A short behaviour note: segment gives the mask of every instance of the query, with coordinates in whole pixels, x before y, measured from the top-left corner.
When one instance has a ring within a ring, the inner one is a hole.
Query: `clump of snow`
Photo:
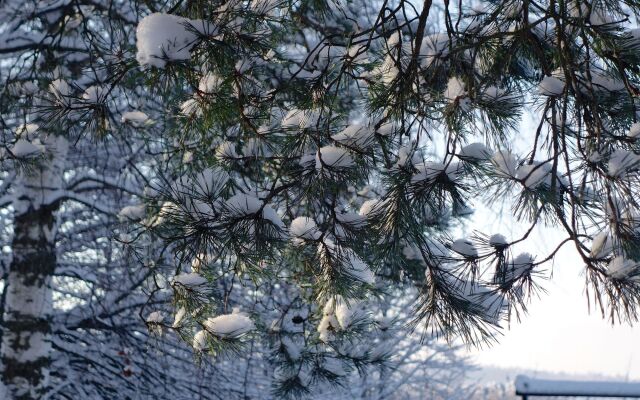
[[[550,187],[552,180],[552,166],[548,163],[542,163],[536,162],[532,164],[526,164],[518,167],[517,169],[515,178],[521,181],[523,185],[530,189],[534,189],[540,186]]]
[[[369,217],[370,215],[374,215],[379,210],[381,205],[382,205],[382,201],[379,199],[369,199],[369,200],[364,201],[359,210],[359,214],[365,217]]]
[[[203,324],[210,333],[221,338],[237,338],[246,334],[255,328],[253,321],[245,314],[236,310],[231,314],[222,315],[208,319]]]
[[[321,232],[318,228],[315,222],[312,218],[308,217],[296,217],[291,223],[289,230],[291,236],[295,238],[314,240],[320,239]]]
[[[340,132],[332,136],[332,139],[340,143],[350,146],[363,149],[370,145],[374,136],[374,131],[369,127],[358,124],[350,125]]]
[[[609,156],[609,160],[607,164],[607,173],[610,177],[617,178],[623,177],[628,173],[630,169],[636,168],[640,162],[640,156],[630,151],[622,149],[617,149]]]
[[[261,209],[262,203],[258,198],[251,195],[246,194],[242,193],[238,193],[226,200],[225,204],[227,209],[232,212],[233,216],[241,217],[257,213]]]
[[[197,100],[193,98],[190,98],[182,103],[180,106],[180,112],[181,114],[186,116],[199,115],[201,112],[201,110]]]
[[[487,86],[482,93],[482,96],[485,100],[490,101],[494,101],[499,99],[503,97],[505,97],[505,91],[502,89],[495,86]]]
[[[628,137],[635,138],[639,138],[640,136],[640,122],[636,122],[632,124],[627,135]]]
[[[366,263],[362,260],[355,254],[350,254],[348,258],[348,267],[346,271],[348,275],[349,275],[355,279],[367,284],[371,285],[375,283],[375,276],[373,272]]]
[[[180,307],[176,313],[174,319],[174,321],[172,325],[173,328],[176,328],[180,326],[186,314],[186,310],[185,307]]]
[[[345,212],[341,212],[336,208],[335,216],[339,223],[347,225],[353,228],[358,228],[363,227],[366,223],[366,218],[363,216],[361,214],[347,211]]]
[[[65,80],[61,79],[57,79],[52,81],[49,87],[50,92],[52,93],[57,101],[63,104],[68,104],[68,98],[71,93],[71,87]]]
[[[147,317],[146,322],[149,323],[161,324],[163,322],[164,318],[163,313],[160,311],[152,311]]]
[[[24,158],[37,156],[45,152],[45,148],[37,139],[33,141],[29,141],[24,139],[18,139],[13,145],[10,150],[13,155],[18,158]]]
[[[443,175],[447,177],[450,181],[454,182],[458,180],[460,171],[460,165],[456,162],[443,163],[435,162],[427,162],[416,165],[417,172],[412,177],[411,182],[416,183],[423,182],[432,183],[439,177]]]
[[[585,73],[577,73],[579,88],[580,91],[585,94],[592,94],[596,95],[601,94],[606,94],[612,92],[618,92],[623,91],[627,88],[621,79],[607,75],[605,71],[591,70],[589,76]]]
[[[137,111],[129,111],[122,114],[121,121],[123,123],[128,123],[134,126],[141,126],[145,124],[150,120],[147,114],[143,112],[135,110]]]
[[[623,256],[617,256],[610,261],[607,266],[607,273],[611,278],[618,279],[624,279],[629,277],[637,273],[640,268],[640,263],[633,260],[628,259]]]
[[[207,72],[209,73],[204,74],[200,80],[198,86],[198,91],[209,94],[217,92],[222,83],[222,79],[219,76],[212,72]]]
[[[451,245],[451,249],[455,252],[462,255],[467,258],[478,258],[478,251],[470,240],[464,239],[459,239],[454,241]]]
[[[263,217],[264,219],[269,221],[274,225],[278,227],[281,231],[285,231],[286,227],[277,213],[270,205],[265,205],[263,208]]]
[[[538,94],[546,96],[558,96],[562,94],[564,90],[565,84],[562,80],[554,76],[545,76],[539,84],[538,87]]]
[[[320,171],[323,167],[334,168],[347,168],[354,165],[354,161],[348,150],[340,147],[327,145],[319,149],[315,157],[315,168]]]
[[[489,239],[489,243],[492,247],[500,249],[500,248],[504,248],[508,246],[508,242],[504,235],[500,234],[493,234]]]
[[[87,88],[83,94],[83,99],[86,103],[93,104],[97,104],[105,100],[108,92],[107,88],[99,85],[95,85]]]
[[[472,143],[463,147],[462,147],[459,153],[459,157],[474,160],[486,160],[490,159],[493,152],[488,147],[481,143]]]
[[[145,205],[130,205],[130,206],[126,206],[122,208],[118,214],[118,217],[123,220],[139,220],[145,217]]]
[[[181,285],[188,288],[195,288],[200,287],[208,283],[207,279],[197,273],[193,272],[191,273],[183,273],[175,276],[172,280],[172,285]]]
[[[217,157],[223,159],[234,159],[239,157],[237,153],[236,148],[234,143],[229,141],[224,141],[217,147],[215,152]]]
[[[590,254],[590,257],[594,259],[599,259],[607,257],[613,250],[613,242],[612,238],[607,232],[601,232],[595,236],[592,242]]]
[[[388,136],[392,134],[395,130],[394,122],[390,121],[380,125],[378,129],[377,127],[376,133],[382,136]]]
[[[303,348],[304,347],[294,341],[295,337],[293,338],[289,336],[281,336],[281,342],[284,347],[286,352],[290,359],[294,361],[300,359],[302,352]]]
[[[136,30],[137,46],[137,53],[136,58],[140,65],[149,65],[164,69],[168,60],[190,60],[190,51],[198,39],[194,30],[202,34],[215,34],[211,24],[201,20],[193,20],[173,15],[161,13],[153,13],[143,18],[138,25]]]
[[[364,305],[363,303],[355,300],[351,300],[350,302],[345,301],[342,297],[338,297],[336,301],[335,307],[334,314],[341,328],[341,329],[345,330],[349,328],[352,323],[356,320],[363,317],[365,312]]]
[[[358,319],[364,317],[365,313],[364,303],[354,300],[346,300],[340,296],[328,301],[323,308],[323,316],[317,328],[320,340],[327,343],[334,339],[334,332],[346,330]]]
[[[207,340],[208,334],[206,330],[199,330],[194,336],[193,342],[192,344],[193,348],[197,351],[202,351],[206,348],[207,344]]]
[[[281,122],[281,127],[285,129],[305,129],[311,128],[317,125],[319,121],[320,115],[319,111],[315,110],[306,110],[292,109],[285,115]]]
[[[16,133],[16,137],[23,138],[28,140],[31,137],[38,131],[39,127],[39,125],[31,123],[27,123],[27,124],[20,125],[16,130],[15,135]]]
[[[495,166],[497,175],[504,177],[512,178],[516,176],[517,161],[514,155],[507,151],[500,150],[495,152],[491,159],[492,164]]]
[[[520,254],[513,260],[509,264],[507,268],[506,274],[506,280],[511,281],[516,280],[524,276],[530,272],[533,268],[533,264],[534,260],[532,254],[524,252]]]
[[[282,230],[286,229],[284,224],[274,209],[268,205],[264,205],[263,201],[252,195],[243,193],[237,193],[225,201],[225,207],[231,216],[240,218],[252,215],[258,213],[262,207],[262,218],[269,221]]]
[[[427,68],[435,61],[448,55],[449,51],[449,46],[450,40],[456,40],[454,39],[450,39],[446,33],[436,33],[428,35],[423,38],[420,50],[421,64],[422,68]]]
[[[448,82],[444,95],[445,99],[450,103],[455,102],[458,98],[466,96],[466,92],[464,88],[464,82],[457,77],[451,77]]]

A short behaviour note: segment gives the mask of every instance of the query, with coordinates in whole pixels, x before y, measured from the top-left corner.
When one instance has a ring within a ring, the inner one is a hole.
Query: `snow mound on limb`
[[[136,30],[137,46],[137,53],[136,58],[139,64],[143,66],[147,65],[159,68],[164,68],[168,60],[190,60],[190,52],[197,40],[196,32],[209,35],[215,34],[216,30],[210,23],[202,20],[193,20],[165,13],[153,13],[143,18],[139,23]]]
[[[245,314],[240,312],[235,308],[232,314],[220,315],[216,317],[208,318],[203,324],[210,333],[221,338],[238,338],[246,334],[255,329],[255,325],[251,319]]]

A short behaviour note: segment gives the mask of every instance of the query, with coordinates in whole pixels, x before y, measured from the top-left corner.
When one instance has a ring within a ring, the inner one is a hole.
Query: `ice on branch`
[[[210,23],[200,20],[193,20],[173,15],[161,13],[153,13],[143,18],[136,29],[137,47],[137,53],[136,58],[140,65],[146,65],[164,68],[168,60],[190,60],[190,52],[197,40],[197,33],[204,35],[213,35],[216,31]]]
[[[238,338],[246,334],[256,328],[252,320],[245,314],[234,309],[232,314],[221,315],[216,317],[208,318],[203,324],[206,328],[208,332],[221,338],[229,338],[233,339]]]

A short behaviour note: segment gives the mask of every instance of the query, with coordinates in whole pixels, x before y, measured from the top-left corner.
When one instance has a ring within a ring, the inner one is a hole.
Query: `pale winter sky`
[[[528,313],[520,323],[513,322],[510,329],[505,329],[498,343],[489,348],[472,351],[477,363],[481,365],[581,374],[598,374],[640,380],[640,327],[630,327],[626,325],[612,327],[593,307],[589,315],[586,297],[584,292],[585,282],[582,263],[573,249],[568,244],[559,254],[553,267],[553,279],[543,282],[543,286],[548,292],[532,302]],[[481,227],[485,233],[504,233],[508,240],[527,227],[500,219],[496,212],[478,208],[468,227]],[[549,254],[544,251],[554,247],[563,238],[561,232],[551,229],[539,229],[529,241],[528,245],[515,251],[528,251],[541,258]]]

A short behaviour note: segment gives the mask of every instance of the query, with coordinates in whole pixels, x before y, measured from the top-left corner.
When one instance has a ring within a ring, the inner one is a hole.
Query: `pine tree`
[[[377,329],[374,317],[352,326],[341,324],[339,315],[369,308],[393,286],[410,283],[419,289],[411,324],[430,334],[459,337],[472,344],[493,340],[495,328],[513,316],[520,317],[548,271],[543,270],[562,246],[573,245],[586,266],[589,294],[611,321],[636,321],[639,298],[634,178],[638,171],[635,109],[638,40],[630,19],[638,9],[634,2],[485,2],[480,4],[376,3],[234,1],[223,3],[192,2],[146,16],[137,27],[137,59],[161,97],[167,90],[182,92],[167,102],[177,116],[175,127],[164,131],[176,140],[176,149],[168,156],[148,205],[158,213],[139,227],[148,236],[161,238],[176,256],[175,301],[193,327],[180,332],[200,351],[217,354],[239,343],[252,331],[263,331],[262,313],[230,312],[235,305],[230,292],[267,284],[294,291],[296,298],[312,307],[304,317],[304,346],[321,360],[327,352],[354,369],[373,360],[342,353],[343,347],[355,348]],[[490,205],[508,203],[514,220],[531,226],[522,237],[507,238],[503,233],[478,231],[464,238],[451,237],[452,228],[469,213],[470,199]],[[284,384],[276,388],[278,395],[305,394],[311,384],[323,377],[323,369],[278,360]],[[567,235],[550,254],[533,255],[522,250],[531,231],[539,224],[558,227]],[[509,145],[525,111],[537,118],[537,129],[525,133],[528,150],[520,155]],[[223,291],[215,286],[228,281]]]
[[[175,337],[150,335],[146,321],[152,328],[154,319],[139,315],[149,306],[169,308],[168,299],[149,304],[149,283],[156,271],[130,268],[137,262],[117,238],[124,225],[143,216],[144,209],[136,205],[136,196],[142,196],[153,146],[140,130],[152,120],[130,108],[139,100],[130,93],[123,97],[123,57],[116,47],[129,36],[132,42],[138,17],[135,7],[106,7],[110,3],[20,2],[8,1],[0,5],[0,94],[0,217],[1,275],[0,364],[2,372],[0,397],[4,399],[79,398],[102,399],[152,397],[165,398],[213,398],[209,383],[194,365],[191,350]]]
[[[640,5],[632,1],[500,1],[450,4],[308,0],[194,1],[182,2],[40,2],[37,7],[10,2],[2,6],[0,49],[5,95],[1,101],[3,138],[1,204],[13,213],[12,228],[2,232],[11,251],[3,291],[3,381],[11,398],[35,398],[52,390],[47,378],[54,335],[54,294],[65,290],[55,278],[68,258],[121,266],[134,259],[138,283],[121,291],[155,336],[183,352],[175,337],[192,346],[201,361],[235,374],[233,355],[273,367],[273,377],[264,380],[276,397],[307,396],[352,381],[355,371],[382,376],[395,354],[379,349],[391,313],[431,344],[434,337],[460,338],[470,345],[493,341],[496,328],[514,316],[520,319],[560,247],[572,245],[586,269],[588,296],[611,322],[636,322],[640,297],[636,184],[639,165],[637,107],[640,35],[633,27]],[[453,235],[476,203],[510,206],[509,217],[528,228],[521,237],[479,230],[460,239]],[[528,254],[527,239],[537,225],[557,226],[566,236],[549,254]],[[103,244],[120,206],[117,243]],[[83,223],[91,226],[104,217],[99,235],[83,240]],[[413,300],[411,309],[393,307],[393,299],[403,293]],[[119,291],[105,274],[95,291]],[[61,256],[56,238],[67,235],[69,255]],[[522,136],[527,148],[519,152],[511,144],[515,134]],[[538,121],[530,133],[521,124],[523,114]],[[246,367],[244,388],[230,388],[247,396],[250,368]],[[173,323],[167,320],[169,291],[175,315]],[[118,321],[127,333],[134,332],[126,316]],[[113,257],[95,256],[113,245]],[[81,223],[64,219],[85,212]],[[186,374],[184,382],[193,390],[200,390]],[[126,279],[126,268],[118,268],[118,278]],[[91,280],[84,269],[78,280]],[[93,300],[71,303],[81,308]],[[107,397],[110,388],[95,392]]]

